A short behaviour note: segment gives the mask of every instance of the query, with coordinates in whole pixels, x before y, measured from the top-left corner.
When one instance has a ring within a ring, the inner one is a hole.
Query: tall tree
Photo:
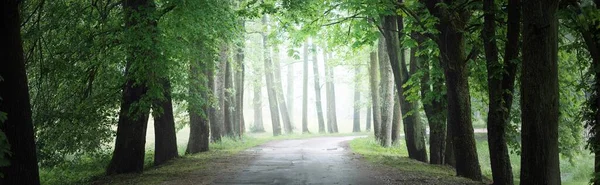
[[[271,115],[273,134],[275,136],[281,135],[281,130],[279,114],[279,106],[277,102],[277,96],[275,86],[273,71],[273,63],[271,59],[271,55],[270,48],[268,45],[268,37],[266,33],[262,33],[262,37],[264,53],[264,68],[267,91]],[[262,24],[268,27],[268,16],[264,15],[262,18]]]
[[[260,85],[261,81],[259,77],[256,77],[256,81],[254,82],[253,83],[253,103],[254,115],[253,132],[265,132],[262,115],[262,86]]]
[[[317,117],[318,119],[319,133],[325,133],[326,131],[324,119],[323,114],[321,96],[321,86],[319,78],[318,62],[317,57],[318,49],[317,51],[317,47],[314,43],[313,46],[313,58],[312,56],[313,62],[314,86],[316,101],[315,100],[316,105]]]
[[[518,57],[518,47],[520,27],[520,0],[510,0],[508,6],[508,21],[507,40],[505,48],[504,62],[500,64],[498,54],[498,48],[496,40],[496,14],[497,10],[496,3],[492,0],[485,0],[483,5],[484,11],[484,26],[482,34],[487,64],[489,107],[487,127],[488,131],[488,139],[490,155],[490,159],[494,184],[513,184],[513,174],[507,147],[506,128],[509,120],[513,96],[517,67],[517,62],[513,61]]]
[[[471,117],[471,107],[469,86],[468,82],[467,63],[469,59],[466,54],[465,47],[464,31],[472,13],[471,6],[461,6],[463,1],[452,0],[448,1],[432,0],[426,0],[425,4],[432,15],[439,19],[439,23],[436,26],[439,33],[435,39],[440,49],[441,60],[447,87],[448,117],[448,125],[451,127],[455,158],[459,161],[456,165],[457,175],[469,178],[475,180],[481,180],[482,177],[476,147]],[[445,3],[443,6],[439,3]],[[470,55],[475,56],[472,52]]]
[[[290,119],[289,114],[285,100],[286,100],[283,93],[283,88],[281,74],[280,57],[279,46],[274,46],[273,58],[272,58],[274,70],[274,82],[276,86],[276,90],[277,100],[279,104],[279,110],[281,114],[282,122],[284,129],[287,134],[289,134],[293,133],[291,120]]]
[[[188,97],[188,111],[190,122],[190,131],[188,143],[185,154],[193,154],[208,151],[209,149],[209,123],[208,114],[209,104],[207,100],[209,100],[209,89],[205,88],[203,90],[202,86],[208,87],[208,76],[212,74],[213,69],[209,62],[202,59],[202,61],[193,62],[190,66],[189,74],[188,91],[189,92]],[[202,71],[204,76],[200,75]]]
[[[337,133],[337,123],[335,97],[335,90],[333,80],[334,80],[333,71],[333,67],[329,64],[328,64],[327,60],[329,56],[325,48],[324,47],[323,55],[324,60],[325,80],[327,103],[327,120],[328,132],[331,133]]]
[[[400,140],[401,133],[402,119],[403,116],[402,113],[400,106],[400,101],[397,93],[395,93],[394,96],[393,114],[392,121],[392,144],[397,143],[398,140]]]
[[[359,79],[360,71],[360,66],[356,65],[355,68],[355,79],[354,98],[354,102],[353,121],[353,132],[359,132],[361,131],[360,126],[360,95],[361,97],[360,88],[360,82],[359,84],[360,78]]]
[[[375,138],[380,138],[380,125],[381,121],[379,87],[379,66],[377,54],[375,51],[371,51],[369,55],[369,81],[371,101],[371,104],[373,123],[374,134]]]
[[[227,71],[229,60],[229,45],[223,40],[219,48],[218,69],[216,73],[214,81],[215,87],[214,93],[217,100],[217,106],[215,107],[214,122],[211,119],[211,131],[213,128],[218,136],[211,136],[214,137],[218,137],[219,139],[227,134],[226,121],[227,115],[225,115],[227,107],[226,101],[228,97],[227,89]]]
[[[117,127],[117,133],[113,155],[106,172],[108,175],[143,171],[145,150],[146,131],[151,102],[144,101],[143,98],[147,96],[149,76],[146,65],[153,63],[158,58],[159,54],[155,47],[158,42],[157,36],[158,36],[157,22],[155,19],[155,14],[156,8],[153,0],[125,0],[123,3],[125,26],[125,38],[127,38],[125,45],[127,52],[127,62],[125,70],[125,77],[126,81],[122,91],[122,98]],[[151,46],[149,47],[138,47],[140,46]]]
[[[213,95],[217,97],[217,101],[216,105],[213,105],[209,106],[209,114],[208,116],[209,118],[210,134],[212,142],[217,142],[221,141],[221,137],[222,137],[221,133],[222,127],[220,123],[219,113],[220,113],[219,109],[221,102],[220,103],[220,98],[217,96],[222,96],[221,92],[223,92],[219,90],[219,84],[215,77],[214,67],[210,69],[212,70],[208,70],[206,75],[207,77],[208,83],[208,87]],[[221,67],[222,62],[218,61],[218,66]]]
[[[294,105],[294,88],[293,83],[294,85],[294,61],[289,61],[287,64],[287,80],[286,85],[287,83],[286,94],[286,99],[287,97],[286,103],[288,111],[289,118],[291,121],[291,123],[293,126],[295,106]],[[304,129],[302,132],[304,133]],[[305,130],[308,131],[308,129]]]
[[[302,133],[310,133],[309,129],[308,128],[307,106],[308,100],[308,64],[309,62],[308,43],[304,43],[303,50],[303,89],[302,110]],[[292,85],[292,83],[290,83],[290,79],[288,75],[288,95],[288,96],[292,93],[289,90]],[[288,69],[288,73],[291,74],[291,71],[289,67]]]
[[[380,141],[383,147],[391,147],[392,143],[393,110],[394,100],[394,79],[392,75],[392,71],[386,49],[386,39],[381,35],[379,43],[379,51],[380,55],[379,59],[381,84],[381,99],[382,103],[381,108],[381,136]]]
[[[162,87],[162,98],[159,98],[153,101],[152,110],[152,115],[154,119],[155,139],[155,148],[154,165],[159,165],[165,162],[178,156],[176,133],[175,126],[175,122],[173,114],[173,110],[171,94],[171,86],[170,81],[166,78],[162,78],[158,81]]]
[[[235,100],[235,96],[233,93],[234,89],[233,84],[233,71],[232,62],[228,57],[226,60],[225,73],[224,98],[224,107],[223,111],[224,119],[224,131],[225,135],[232,138],[236,137],[234,121],[235,121],[235,115],[233,110],[236,104]]]
[[[244,63],[245,55],[244,51],[246,38],[245,33],[245,20],[241,17],[238,21],[242,31],[240,41],[238,41],[236,49],[234,75],[235,100],[235,106],[234,111],[235,115],[234,122],[235,129],[234,130],[238,136],[238,137],[242,137],[245,131],[245,121],[243,111],[244,113],[244,106],[243,102],[244,92],[244,88],[245,68]]]
[[[523,28],[522,32],[523,40],[522,52],[523,56],[521,78],[521,96],[522,128],[521,133],[522,143],[520,184],[547,184],[552,185],[561,183],[559,164],[558,145],[559,92],[558,85],[558,21],[556,13],[558,8],[558,1],[552,0],[524,0],[522,4],[523,14]]]
[[[8,141],[9,146],[4,146],[10,150],[11,156],[1,151],[2,159],[7,159],[9,163],[8,166],[0,167],[0,173],[4,175],[0,180],[0,184],[15,184],[36,185],[40,184],[33,125],[31,108],[29,96],[29,91],[22,46],[20,24],[19,0],[6,0],[1,3],[0,13],[1,25],[5,32],[0,38],[0,45],[3,49],[0,52],[0,57],[3,61],[0,70],[0,118],[2,113],[6,114],[6,120],[0,120],[0,134],[6,135],[6,141],[0,141],[3,144]]]

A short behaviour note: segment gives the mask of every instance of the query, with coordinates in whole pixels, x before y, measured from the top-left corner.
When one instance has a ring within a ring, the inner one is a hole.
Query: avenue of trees
[[[486,133],[492,183],[501,185],[524,184],[561,184],[561,158],[571,158],[582,153],[592,153],[594,166],[589,183],[600,184],[600,0],[201,0],[4,0],[0,9],[4,34],[0,35],[0,150],[0,184],[40,184],[39,169],[107,157],[105,175],[143,173],[145,165],[147,132],[153,131],[153,165],[159,166],[180,155],[179,148],[184,147],[186,155],[209,151],[209,146],[226,138],[241,141],[248,132],[269,132],[274,136],[294,134],[339,133],[346,126],[353,132],[368,132],[384,147],[405,147],[411,159],[436,165],[448,165],[456,169],[456,175],[478,181],[486,180],[478,153],[477,134]],[[351,98],[340,100],[341,79],[350,79]],[[178,144],[177,133],[184,127],[189,128],[189,139],[184,146]],[[520,157],[520,166],[515,169],[510,157],[515,154]],[[337,110],[349,109],[348,120]],[[341,107],[342,102],[351,102],[349,107]],[[476,127],[481,121],[484,129]]]

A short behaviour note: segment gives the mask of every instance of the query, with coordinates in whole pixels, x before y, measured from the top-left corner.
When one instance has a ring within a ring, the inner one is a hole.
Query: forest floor
[[[218,153],[206,155],[197,155],[180,158],[165,166],[147,171],[143,174],[118,178],[105,179],[97,182],[97,184],[171,184],[175,185],[192,184],[482,184],[467,179],[454,176],[454,172],[449,167],[431,165],[402,157],[390,155],[380,155],[374,156],[364,152],[365,149],[370,150],[369,145],[363,145],[370,139],[363,136],[326,136],[322,137],[270,141],[259,146],[232,153]],[[388,162],[405,164],[404,168],[393,167],[373,160],[374,157],[384,159]]]

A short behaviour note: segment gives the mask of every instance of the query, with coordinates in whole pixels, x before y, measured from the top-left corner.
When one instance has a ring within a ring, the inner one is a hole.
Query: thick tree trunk
[[[274,73],[274,82],[276,86],[276,90],[277,100],[279,104],[279,109],[281,114],[282,122],[284,129],[287,134],[289,134],[293,133],[292,123],[291,122],[288,111],[283,92],[283,87],[281,79],[281,78],[280,55],[278,46],[275,46],[273,58]]]
[[[308,107],[307,109],[308,103],[308,66],[309,58],[308,60],[309,55],[308,50],[308,43],[304,43],[303,50],[303,89],[302,110],[302,133],[310,133],[309,129],[308,128],[308,119],[307,115]],[[289,75],[291,72],[290,68],[288,68],[288,95],[291,94],[290,91],[292,85]]]
[[[448,123],[448,119],[446,122],[447,127],[446,128],[446,141],[445,146],[446,150],[444,154],[444,163],[453,167],[456,168],[456,159],[454,149],[454,144],[452,128]]]
[[[253,103],[254,115],[254,119],[253,128],[254,126],[253,132],[265,132],[262,115],[263,114],[262,109],[262,86],[259,85],[261,80],[259,78],[256,80],[260,82],[254,82],[253,92]]]
[[[371,100],[372,108],[371,106],[372,112],[373,124],[374,134],[375,138],[380,139],[380,131],[381,115],[379,89],[379,65],[376,52],[372,51],[369,58],[369,80]]]
[[[443,101],[444,98],[428,98],[427,96],[435,92],[443,92],[442,83],[438,80],[432,80],[431,77],[429,61],[424,57],[416,57],[416,49],[411,49],[411,60],[416,60],[420,69],[423,73],[421,77],[421,100],[424,106],[424,110],[429,124],[430,132],[430,137],[429,141],[430,147],[430,164],[445,164],[446,138],[446,107]],[[422,40],[419,40],[419,50],[423,49]],[[420,35],[412,34],[420,39]],[[433,92],[431,85],[429,84],[433,84]]]
[[[506,134],[506,130],[512,102],[512,93],[514,88],[514,84],[516,69],[516,64],[513,60],[518,56],[518,45],[520,13],[518,7],[521,0],[516,0],[509,1],[509,25],[507,36],[509,40],[506,45],[506,57],[503,65],[499,62],[497,42],[496,41],[496,18],[495,13],[497,8],[494,0],[484,0],[484,29],[482,33],[487,64],[488,76],[488,84],[489,106],[487,129],[488,129],[488,139],[493,180],[494,184],[499,184],[513,185],[513,180],[512,169],[508,152]]]
[[[155,141],[155,148],[154,165],[159,165],[165,162],[178,156],[176,133],[175,126],[175,122],[173,114],[173,110],[171,94],[171,85],[169,79],[159,79],[162,86],[163,95],[163,99],[154,100],[152,107],[152,114],[154,119]]]
[[[319,133],[324,133],[326,132],[324,119],[323,114],[321,96],[321,86],[319,78],[318,62],[317,57],[317,46],[313,44],[314,51],[313,56],[313,63],[314,83],[316,102],[316,106],[318,119]]]
[[[234,68],[234,77],[235,99],[235,106],[234,110],[235,114],[234,123],[234,131],[237,135],[237,137],[242,137],[245,132],[245,122],[243,114],[244,106],[243,107],[244,84],[245,71],[244,60],[245,56],[244,52],[245,42],[245,36],[246,35],[242,34],[240,43],[238,45],[236,51],[235,60],[236,64],[236,68]],[[245,30],[245,20],[239,20],[242,30]]]
[[[336,133],[338,132],[337,121],[335,97],[334,81],[333,68],[333,67],[328,64],[326,60],[330,57],[329,56],[325,50],[325,48],[323,53],[324,57],[324,62],[325,68],[324,66],[326,78],[326,85],[327,107],[327,121],[328,129],[329,133]]]
[[[449,127],[452,127],[452,136],[455,156],[457,161],[456,166],[457,175],[469,178],[475,180],[481,180],[482,176],[478,159],[471,117],[471,110],[470,95],[468,81],[468,71],[466,66],[468,59],[465,54],[465,46],[464,31],[467,23],[470,18],[471,11],[467,9],[449,9],[446,7],[453,7],[455,2],[449,2],[450,6],[438,6],[436,0],[426,2],[427,7],[432,14],[437,17],[440,21],[437,28],[440,33],[438,39],[438,44],[442,58],[442,64],[447,85],[448,121]]]
[[[393,108],[394,100],[394,80],[390,63],[389,59],[386,55],[387,52],[385,52],[386,43],[385,38],[381,35],[379,45],[380,56],[379,61],[381,75],[381,91],[382,95],[381,100],[382,100],[381,111],[381,136],[380,140],[383,147],[391,147],[392,145]]]
[[[229,136],[227,137],[233,138],[237,135],[234,132],[234,114],[232,109],[235,104],[234,99],[234,95],[232,94],[233,86],[233,79],[231,62],[228,57],[224,60],[226,60],[224,79],[225,84],[224,85],[224,93],[223,91],[224,96],[222,98],[224,99],[223,114],[224,135]],[[226,54],[229,55],[229,52]]]
[[[212,73],[213,68],[205,64],[201,67],[201,62],[195,62],[190,65],[189,85],[188,90],[189,94],[188,107],[188,112],[190,119],[190,131],[188,143],[186,150],[186,154],[193,154],[208,151],[209,149],[209,128],[208,109],[209,105],[207,101],[209,96],[208,95],[209,90],[200,88],[203,86],[208,86],[208,76],[213,74]],[[203,70],[205,77],[200,77],[200,71]]]
[[[270,49],[268,46],[268,38],[266,34],[267,33],[263,33],[262,38],[263,42],[264,56],[264,63],[265,77],[269,104],[271,115],[272,128],[274,137],[281,135],[281,130],[279,114],[279,106],[277,101],[277,97],[274,80],[273,69],[273,64],[271,58],[271,54]],[[262,24],[268,27],[268,18],[265,14],[262,19]]]
[[[353,132],[361,132],[360,125],[360,95],[361,97],[360,88],[359,90],[360,86],[359,80],[361,80],[358,77],[360,72],[360,68],[357,64],[357,66],[355,66],[355,83],[354,102],[353,121]]]
[[[210,130],[210,134],[212,142],[220,142],[222,137],[221,132],[221,125],[219,121],[219,108],[220,104],[215,106],[213,105],[208,108],[209,112],[208,116],[209,120]],[[217,86],[218,86],[216,79],[215,81],[214,67],[212,67],[206,71],[206,76],[208,84],[208,89],[210,89],[211,93],[219,99],[216,100],[220,100],[219,96],[221,91],[219,91]]]
[[[19,0],[6,0],[1,2],[0,13],[1,25],[5,32],[0,38],[0,45],[2,49],[0,52],[0,58],[2,58],[2,67],[0,67],[0,76],[3,80],[0,83],[0,112],[6,113],[7,119],[0,123],[0,132],[4,132],[6,136],[6,141],[10,146],[10,157],[2,152],[1,155],[11,163],[8,166],[0,167],[0,173],[4,175],[0,180],[0,184],[13,184],[36,185],[40,184],[33,125],[27,78],[23,53],[20,31]]]
[[[400,106],[400,101],[398,95],[398,93],[395,93],[394,100],[393,114],[392,123],[392,144],[397,143],[398,140],[400,140],[401,135],[402,123],[403,125],[402,118],[402,112]]]
[[[558,21],[556,15],[558,7],[558,1],[548,0],[529,1],[522,2],[523,12],[523,45],[522,49],[523,59],[521,78],[521,83],[522,137],[520,184],[541,184],[552,185],[561,183],[559,164],[558,145],[559,92],[558,79]]]
[[[143,102],[143,98],[148,90],[147,84],[149,73],[143,69],[144,65],[157,59],[159,54],[153,46],[158,42],[157,38],[158,32],[156,20],[154,20],[155,7],[153,0],[124,0],[123,5],[125,16],[126,37],[130,38],[125,45],[128,53],[125,76],[126,82],[123,88],[121,106],[117,128],[117,133],[113,155],[106,171],[107,175],[136,172],[143,172],[145,149],[146,131],[151,102]],[[135,47],[140,44],[146,44],[152,47]]]
[[[214,128],[218,131],[218,135],[219,139],[227,134],[225,109],[227,108],[226,105],[227,97],[228,97],[226,92],[227,86],[227,71],[229,56],[229,48],[228,44],[224,43],[220,46],[219,57],[219,63],[218,70],[216,74],[215,83],[216,87],[215,88],[215,95],[218,99],[218,102],[215,114],[215,120],[214,125],[211,120],[211,129]],[[212,127],[213,125],[216,127]]]

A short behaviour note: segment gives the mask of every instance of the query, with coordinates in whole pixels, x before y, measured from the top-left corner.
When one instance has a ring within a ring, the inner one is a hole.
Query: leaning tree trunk
[[[270,49],[268,46],[268,38],[266,33],[263,33],[262,37],[264,53],[264,68],[266,84],[270,110],[271,114],[271,118],[273,134],[275,136],[281,135],[281,129],[279,115],[279,109],[277,101],[277,97],[274,80],[273,69],[273,64],[271,58],[271,54]],[[268,18],[265,14],[262,19],[262,24],[268,27]]]
[[[0,119],[0,135],[3,131],[7,140],[0,143],[9,142],[11,155],[7,155],[2,151],[0,154],[10,163],[8,166],[0,167],[0,174],[5,175],[0,180],[0,184],[15,184],[36,185],[40,184],[33,125],[27,78],[20,32],[19,0],[6,0],[1,3],[1,9],[0,17],[2,28],[6,31],[0,38],[0,45],[3,49],[0,52],[0,58],[2,58],[2,67],[0,67],[0,76],[3,80],[0,81],[0,113],[6,113],[7,118],[3,123]]]
[[[117,133],[115,143],[115,147],[112,158],[106,171],[107,175],[136,172],[142,172],[144,164],[146,133],[148,118],[150,110],[150,102],[143,102],[142,98],[146,96],[149,72],[144,70],[144,66],[155,61],[159,54],[155,47],[158,42],[158,34],[157,23],[153,15],[155,12],[154,2],[151,0],[126,0],[122,3],[125,14],[125,24],[127,40],[125,44],[128,55],[125,76],[126,81],[123,87],[121,106],[117,128]],[[136,47],[141,44],[150,47]]]
[[[289,134],[293,133],[292,129],[292,124],[289,115],[285,100],[285,98],[283,94],[283,87],[281,79],[281,74],[280,59],[279,50],[278,46],[275,46],[274,49],[273,68],[274,66],[274,80],[276,91],[277,100],[279,104],[279,109],[281,114],[282,122],[284,129],[287,134]]]
[[[558,1],[548,0],[538,0],[536,1],[523,1],[522,5],[523,11],[523,44],[522,48],[523,60],[521,78],[521,94],[522,126],[521,139],[522,137],[520,184],[545,184],[552,185],[561,183],[559,164],[558,143],[559,94],[558,75],[558,22],[557,17]]]
[[[496,41],[496,3],[492,0],[485,0],[483,5],[484,11],[484,27],[482,34],[487,64],[488,75],[488,85],[489,105],[487,129],[488,129],[488,139],[493,180],[494,184],[503,184],[510,185],[514,184],[512,169],[507,145],[506,130],[509,119],[513,96],[517,63],[513,61],[518,55],[518,42],[520,26],[520,13],[519,8],[520,0],[513,0],[509,1],[509,14],[506,46],[505,59],[503,65],[499,62],[497,42]]]
[[[208,105],[209,90],[201,88],[203,86],[208,86],[208,76],[212,74],[213,66],[204,61],[202,62],[195,62],[190,65],[189,78],[189,85],[188,90],[189,94],[188,107],[188,112],[190,120],[190,131],[188,143],[185,154],[193,154],[208,151],[209,149],[209,124],[208,113],[209,103]],[[203,71],[205,76],[201,77],[200,72]]]
[[[319,77],[318,63],[317,56],[317,49],[316,45],[313,44],[314,51],[313,56],[313,65],[314,81],[314,85],[315,91],[317,115],[318,119],[319,133],[324,133],[326,132],[323,114],[321,96],[321,87]]]
[[[263,114],[262,109],[262,87],[260,81],[261,81],[259,77],[256,77],[256,81],[252,84],[254,84],[253,89],[253,103],[254,115],[253,132],[265,132],[262,115]]]
[[[448,6],[438,6],[438,1],[433,0],[426,2],[427,7],[432,14],[440,20],[436,26],[439,33],[437,40],[442,58],[442,62],[447,88],[448,116],[448,123],[451,128],[452,132],[455,157],[457,162],[456,167],[457,175],[469,178],[475,180],[481,180],[482,178],[476,147],[471,117],[471,108],[468,76],[467,61],[469,60],[465,54],[465,46],[464,31],[472,13],[468,8],[470,6],[460,6],[456,9],[449,9],[447,8],[457,6],[458,2],[453,2]]]
[[[152,110],[152,114],[154,118],[155,142],[155,148],[154,165],[159,165],[165,162],[178,156],[176,133],[175,126],[175,122],[173,114],[173,110],[171,94],[171,85],[169,79],[163,78],[165,79],[160,79],[160,84],[162,85],[163,97],[159,99],[153,101]]]
[[[380,107],[379,84],[379,65],[376,51],[371,51],[369,59],[369,81],[372,109],[373,126],[375,138],[380,139],[380,128],[381,118]]]
[[[379,63],[381,70],[381,89],[382,93],[381,118],[381,136],[380,140],[383,147],[391,147],[392,143],[393,110],[394,98],[394,79],[393,79],[391,66],[388,58],[385,53],[386,42],[384,37],[381,35],[379,43],[379,50],[383,55],[380,54]]]
[[[304,43],[303,50],[303,90],[302,111],[302,133],[310,133],[308,126],[307,108],[308,98],[308,59],[309,56],[308,51],[308,43]],[[291,74],[291,71],[289,67],[288,70],[288,95],[290,95],[291,94],[290,87],[292,87],[292,83],[290,83],[290,79],[289,74]]]
[[[359,132],[361,131],[360,126],[360,95],[361,97],[360,88],[360,82],[359,84],[360,77],[359,79],[360,72],[360,68],[357,64],[355,67],[355,79],[354,98],[354,102],[353,121],[353,132]]]

